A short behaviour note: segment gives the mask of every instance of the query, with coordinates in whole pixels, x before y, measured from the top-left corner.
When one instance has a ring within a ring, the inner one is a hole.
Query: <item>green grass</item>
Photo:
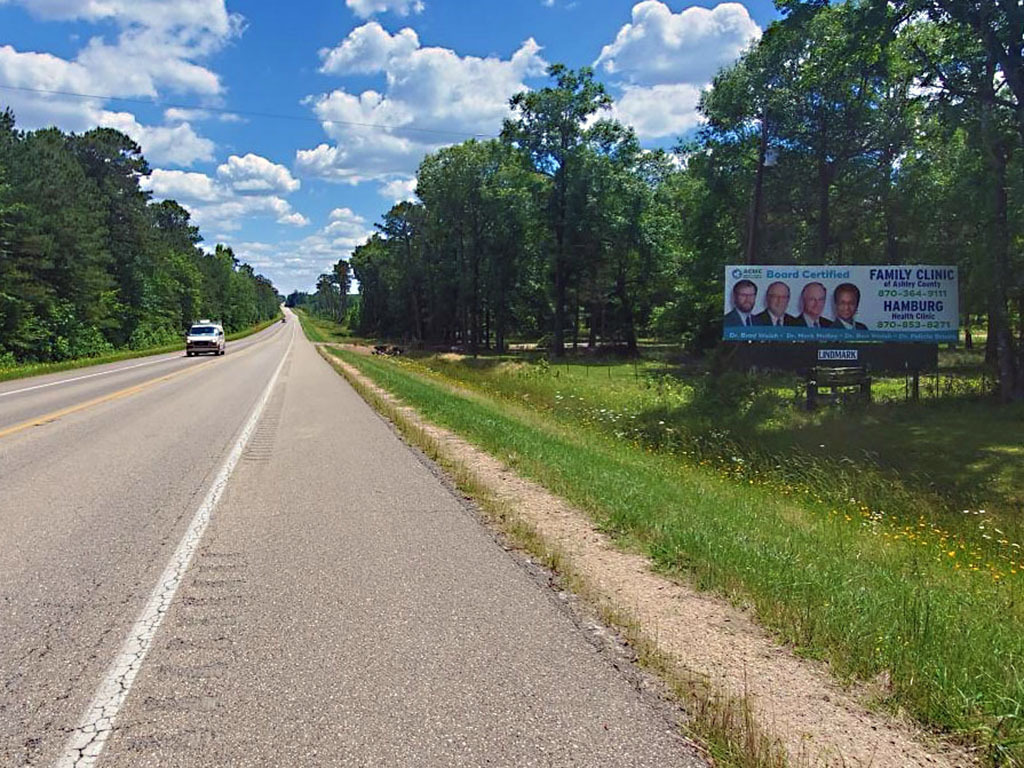
[[[392,360],[333,351],[432,420],[456,432],[587,511],[603,529],[647,553],[659,567],[752,607],[760,621],[803,654],[827,659],[839,678],[889,681],[880,694],[879,706],[906,710],[924,724],[978,746],[992,765],[1023,764],[1024,729],[1019,710],[1024,701],[1022,576],[1013,550],[992,527],[978,531],[979,514],[961,531],[953,532],[924,516],[896,517],[862,503],[837,505],[813,487],[830,479],[812,471],[812,483],[790,485],[766,474],[749,474],[741,457],[732,467],[651,444],[632,431],[630,413],[610,411],[600,398],[673,408],[696,407],[695,393],[676,381],[655,383],[645,390],[641,371],[622,365],[585,372],[506,360],[461,361],[444,358]],[[469,388],[453,391],[449,382],[461,376]],[[676,429],[662,418],[661,431]]]
[[[927,521],[959,534],[977,533],[977,512],[981,508],[1013,541],[1024,541],[1024,523],[1019,512],[1024,505],[1024,406],[1001,407],[973,394],[925,399],[916,404],[894,398],[866,407],[826,408],[810,414],[801,408],[802,394],[794,389],[795,377],[727,375],[717,378],[654,360],[625,363],[613,360],[552,362],[511,356],[473,359],[450,355],[420,357],[420,364],[468,387],[515,403],[526,397],[533,406],[566,425],[585,423],[613,437],[671,454],[692,465],[708,465],[760,484],[773,483],[779,492],[809,492],[858,515],[868,511],[915,522],[922,513]],[[897,387],[892,379],[880,382],[881,387]]]
[[[185,349],[185,342],[181,341],[173,344],[138,350],[121,350],[111,354],[95,357],[71,359],[58,362],[25,364],[0,369],[0,381],[5,381],[87,367],[137,358],[168,353]],[[268,327],[280,319],[280,316],[239,332],[227,335],[226,340],[232,341],[247,337]]]
[[[310,340],[319,343],[355,342],[355,340],[344,326],[329,319],[312,315],[300,307],[296,307],[294,310],[299,318],[304,332]]]

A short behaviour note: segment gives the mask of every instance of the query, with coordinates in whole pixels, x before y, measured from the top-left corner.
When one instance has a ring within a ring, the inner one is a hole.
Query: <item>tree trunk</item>
[[[578,350],[580,319],[580,305],[577,291],[574,297],[573,330],[572,344],[574,352]]]
[[[564,354],[564,340],[565,312],[567,280],[565,273],[565,268],[559,254],[556,258],[554,281],[555,288],[554,329],[551,352],[553,356],[561,358]],[[557,248],[561,249],[560,243]]]
[[[564,356],[564,339],[566,300],[568,277],[568,268],[565,250],[566,206],[567,184],[565,178],[564,157],[563,153],[563,164],[555,181],[558,198],[556,202],[555,235],[554,284],[555,289],[554,326],[551,354],[556,357]]]
[[[470,350],[476,356],[480,343],[481,328],[480,317],[479,286],[479,267],[480,257],[475,243],[474,246],[472,260],[472,276],[470,320]]]
[[[620,264],[617,277],[616,286],[616,290],[622,307],[624,326],[626,332],[627,350],[630,355],[634,355],[638,352],[638,347],[634,321],[634,315],[628,294],[625,275],[625,270],[624,266]]]
[[[989,310],[987,314],[987,330],[985,354],[985,364],[995,366],[997,359],[997,347],[996,342],[997,336],[994,330],[996,323],[992,313],[992,306],[990,301],[989,306]]]
[[[756,263],[759,244],[760,223],[763,193],[763,183],[767,145],[767,129],[766,118],[762,110],[761,127],[757,168],[755,178],[755,182],[748,222],[748,236],[745,263],[750,264]]]
[[[415,341],[423,341],[423,333],[420,308],[419,309],[418,291],[415,285],[410,292],[411,298],[411,310],[414,316],[414,325]]]
[[[505,294],[505,284],[503,279],[499,285],[499,289],[498,304],[495,311],[495,320],[494,324],[495,336],[495,349],[498,354],[503,354],[505,351],[505,307],[506,303]]]
[[[1008,215],[1007,169],[1012,151],[1008,143],[998,135],[998,128],[994,125],[995,95],[990,86],[982,95],[982,132],[986,155],[993,178],[992,239],[992,285],[990,291],[990,336],[995,335],[996,362],[999,378],[1000,398],[1004,403],[1024,397],[1024,386],[1018,379],[1019,374],[1009,319],[1007,286],[1010,279],[1010,239]],[[985,79],[988,84],[993,83],[995,64],[991,57]]]
[[[464,234],[460,226],[458,240],[458,270],[457,293],[455,312],[455,319],[457,326],[457,342],[464,347],[467,345],[467,331],[468,327],[467,316],[467,306],[465,285],[466,263],[466,251]]]
[[[831,171],[829,163],[825,157],[821,156],[819,160],[818,199],[818,233],[816,245],[816,263],[824,264],[829,245],[830,235],[830,207],[829,203],[831,180]]]
[[[419,287],[415,280],[408,280],[408,288],[410,299],[410,309],[413,315],[413,332],[415,341],[422,341],[424,337],[423,328],[422,314],[420,310],[419,295]],[[411,276],[413,262],[412,241],[411,236],[405,240],[406,260],[406,273]]]
[[[1018,335],[1021,354],[1024,354],[1024,292],[1021,292],[1018,298]]]
[[[883,188],[883,199],[887,264],[900,264],[897,231],[897,219],[893,197],[893,188],[892,181],[895,156],[893,147],[888,147],[886,154],[886,161],[884,167],[886,171],[886,177]]]
[[[1019,329],[1019,341],[1015,365],[1017,376],[1015,395],[1015,399],[1019,400],[1024,399],[1024,293],[1018,297]]]

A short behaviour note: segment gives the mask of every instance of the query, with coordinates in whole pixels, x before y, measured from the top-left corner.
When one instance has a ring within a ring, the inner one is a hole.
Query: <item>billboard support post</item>
[[[871,377],[862,366],[853,367],[817,367],[809,371],[806,382],[806,406],[809,411],[814,411],[821,400],[826,399],[830,402],[835,402],[852,395],[863,402],[871,402]],[[829,389],[829,394],[822,394],[820,389]]]

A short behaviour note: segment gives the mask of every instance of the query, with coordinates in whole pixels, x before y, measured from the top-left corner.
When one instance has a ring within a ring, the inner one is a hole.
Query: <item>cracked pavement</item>
[[[275,327],[231,347],[226,357],[204,359],[193,373],[0,440],[0,662],[0,766],[53,766],[145,605],[245,419],[280,359],[287,338]],[[194,365],[183,357],[147,367],[100,366],[105,375],[5,396],[0,402],[0,425],[137,385],[141,377],[166,375],[167,367]],[[106,724],[100,710],[97,734],[83,734],[83,749],[98,749],[97,736]],[[3,393],[35,385],[36,378],[0,384]],[[63,377],[81,377],[82,371],[69,371]],[[42,382],[61,381],[61,376],[46,376]]]

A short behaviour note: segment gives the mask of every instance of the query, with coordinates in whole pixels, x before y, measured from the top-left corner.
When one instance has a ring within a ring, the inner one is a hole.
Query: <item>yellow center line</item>
[[[167,374],[115,392],[28,420],[0,430],[0,439],[31,428],[45,425],[68,415],[108,402],[123,398],[137,393],[154,385],[189,373],[193,373],[206,367],[196,364],[184,369]],[[228,359],[237,359],[262,345],[262,342],[256,342],[231,355]]]
[[[30,428],[44,425],[66,416],[92,407],[107,402],[129,396],[158,383],[189,373],[199,370],[199,366],[194,366],[171,373],[109,394],[28,420],[4,429],[0,430],[0,439]]]

